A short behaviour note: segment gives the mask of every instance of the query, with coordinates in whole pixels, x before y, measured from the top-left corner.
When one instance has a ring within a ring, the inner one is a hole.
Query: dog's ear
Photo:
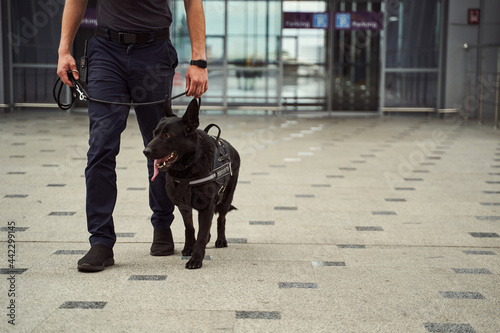
[[[194,134],[199,125],[199,109],[200,107],[196,99],[193,99],[190,103],[185,113],[182,118],[183,124],[184,124],[185,132],[188,135]]]
[[[166,117],[176,117],[176,116],[173,112],[170,101],[165,101],[163,108],[163,116]]]

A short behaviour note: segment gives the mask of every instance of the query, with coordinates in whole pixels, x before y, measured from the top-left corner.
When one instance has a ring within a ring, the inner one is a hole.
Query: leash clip
[[[74,85],[76,89],[79,94],[79,98],[81,101],[86,100],[87,100],[87,99],[83,91],[81,90],[79,85],[78,84],[74,84]]]

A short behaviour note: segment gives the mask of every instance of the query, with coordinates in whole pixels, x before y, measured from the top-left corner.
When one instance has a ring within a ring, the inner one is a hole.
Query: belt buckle
[[[120,32],[118,32],[118,39],[120,43],[131,44],[136,43],[137,37],[137,35],[132,33]]]

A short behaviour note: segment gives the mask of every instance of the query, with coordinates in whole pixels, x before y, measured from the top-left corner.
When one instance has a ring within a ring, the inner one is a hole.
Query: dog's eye
[[[171,135],[168,131],[166,134],[165,132],[165,137],[168,138],[172,137],[171,136]]]

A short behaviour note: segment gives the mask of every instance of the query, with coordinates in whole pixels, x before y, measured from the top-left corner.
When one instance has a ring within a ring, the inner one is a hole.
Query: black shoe
[[[88,272],[95,272],[104,270],[105,267],[110,266],[114,264],[113,254],[113,250],[108,247],[103,245],[97,244],[98,245],[93,245],[89,251],[83,258],[78,261],[78,270]]]
[[[166,256],[174,254],[174,244],[171,229],[167,229],[163,230],[154,230],[154,236],[153,241],[150,252],[151,256]]]

